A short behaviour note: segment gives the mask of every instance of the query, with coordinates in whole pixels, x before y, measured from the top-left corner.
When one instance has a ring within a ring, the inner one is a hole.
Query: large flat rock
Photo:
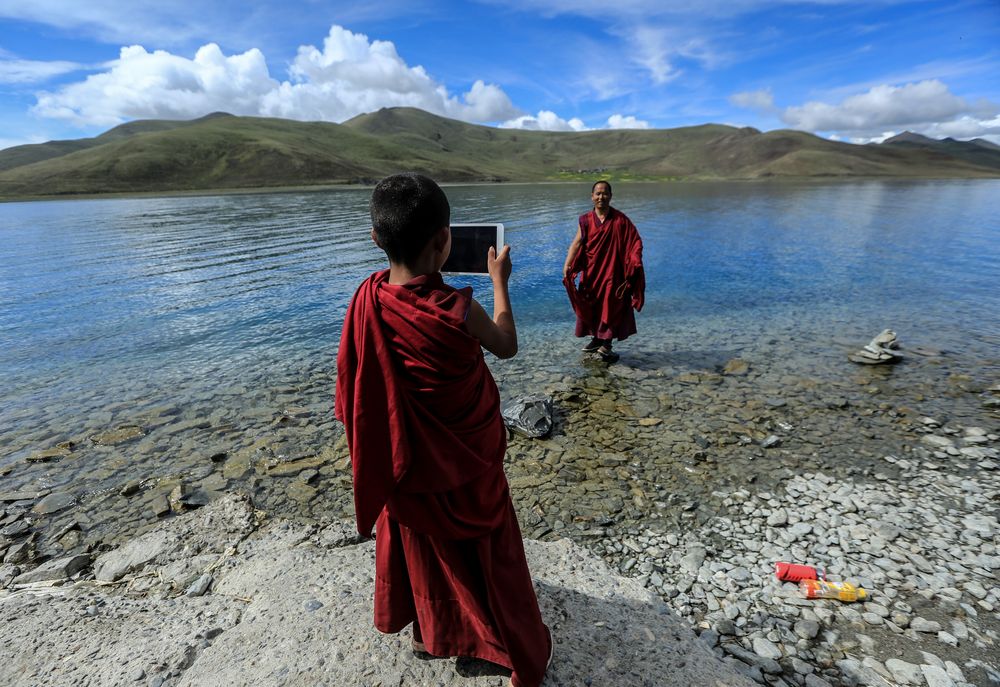
[[[233,530],[224,524],[214,545],[212,527],[233,521],[212,513],[246,512],[225,501],[163,525],[169,540],[181,531],[200,542],[201,559],[215,561],[211,591],[203,597],[176,596],[176,588],[149,586],[148,581],[167,578],[178,565],[178,556],[161,554],[131,575],[148,584],[99,586],[89,582],[50,590],[24,589],[0,597],[0,622],[6,639],[0,647],[0,685],[147,685],[162,679],[164,685],[202,686],[215,685],[434,685],[478,687],[507,685],[508,675],[502,668],[470,659],[419,659],[409,649],[409,634],[381,635],[372,626],[374,543],[354,541],[348,526],[336,525],[321,531],[307,525],[274,521],[250,533],[233,555],[204,556],[232,545]],[[525,542],[542,612],[556,639],[555,658],[544,685],[749,687],[753,684],[710,651],[665,604],[636,582],[613,575],[602,561],[569,542]]]

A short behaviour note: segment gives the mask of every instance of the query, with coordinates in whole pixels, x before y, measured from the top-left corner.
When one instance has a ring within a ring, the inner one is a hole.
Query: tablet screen
[[[487,265],[488,251],[490,247],[503,247],[503,224],[451,224],[451,230],[452,242],[450,255],[442,268],[442,272],[483,274],[487,274]]]

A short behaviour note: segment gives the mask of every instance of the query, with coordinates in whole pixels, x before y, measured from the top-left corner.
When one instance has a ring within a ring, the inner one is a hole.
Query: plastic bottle
[[[824,580],[814,580],[804,579],[799,582],[800,591],[806,599],[833,599],[847,602],[864,601],[868,599],[868,592],[864,589],[845,582],[832,582]]]

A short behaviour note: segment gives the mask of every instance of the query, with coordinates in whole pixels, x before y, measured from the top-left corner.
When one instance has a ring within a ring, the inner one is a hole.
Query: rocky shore
[[[171,520],[91,562],[89,555],[54,561],[17,578],[11,591],[0,594],[0,619],[6,640],[0,646],[0,683],[7,685],[135,685],[191,687],[211,685],[438,685],[478,687],[507,685],[510,672],[483,661],[427,658],[411,652],[408,633],[381,636],[372,625],[374,542],[359,542],[349,521],[319,525],[264,520],[245,495],[230,495],[201,510]],[[617,577],[594,555],[566,540],[550,543],[526,542],[541,607],[557,644],[546,685],[707,685],[713,687],[752,687],[753,683],[737,672],[740,661],[718,657],[653,593],[634,580]]]
[[[567,370],[565,349],[552,352],[553,362],[529,356],[494,368],[504,396],[541,389],[555,401],[555,430],[546,440],[511,439],[507,470],[533,563],[544,567],[549,546],[573,546],[599,556],[616,572],[657,597],[699,635],[700,645],[757,684],[816,687],[850,685],[1000,685],[998,593],[1000,388],[992,376],[998,361],[964,361],[926,347],[890,369],[856,368],[845,361],[851,342],[831,349],[790,340],[816,362],[791,369],[752,331],[744,341],[730,338],[734,351],[695,352],[625,349],[620,363],[609,367],[585,360]],[[103,570],[102,557],[158,532],[238,491],[250,493],[255,507],[292,528],[313,528],[351,514],[350,468],[339,426],[331,417],[329,361],[317,361],[302,375],[226,390],[183,407],[149,403],[113,407],[73,433],[40,428],[17,446],[18,463],[0,467],[0,576],[5,620],[41,618],[51,603],[38,601],[30,587],[49,575],[83,581]],[[99,585],[101,594],[143,595],[168,598],[205,584],[210,597],[217,589],[214,565],[225,549],[204,553],[193,545],[169,561],[127,573],[128,584]],[[866,604],[801,600],[794,585],[777,583],[772,567],[779,559],[824,567],[831,578],[858,582],[873,594]],[[146,668],[146,678],[190,679],[191,672]],[[66,627],[85,621],[97,601],[81,602]],[[641,677],[606,681],[590,668],[593,684],[646,684]],[[257,404],[237,406],[237,398],[267,391]],[[171,580],[170,594],[144,586],[162,578]],[[37,655],[52,670],[65,665],[43,652]],[[151,626],[173,634],[182,631],[166,620]],[[575,672],[553,684],[581,684]],[[724,322],[710,338],[725,340]],[[622,641],[618,630],[601,636]]]

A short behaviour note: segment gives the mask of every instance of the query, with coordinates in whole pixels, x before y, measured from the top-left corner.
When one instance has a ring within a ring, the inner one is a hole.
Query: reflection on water
[[[0,491],[26,484],[85,487],[95,494],[129,479],[205,471],[205,453],[222,444],[231,453],[250,448],[263,435],[279,438],[266,448],[280,458],[334,444],[339,431],[332,419],[332,376],[341,320],[354,287],[384,259],[368,238],[367,189],[322,192],[0,204],[0,466],[19,465],[0,481]],[[904,365],[891,373],[896,384],[918,383],[923,376],[965,374],[996,381],[1000,338],[1000,234],[994,215],[997,181],[863,182],[831,184],[761,183],[624,184],[615,189],[615,205],[631,216],[644,238],[648,293],[637,336],[619,346],[626,368],[672,378],[685,372],[718,368],[734,357],[751,360],[759,384],[779,389],[791,374],[838,382],[856,371],[845,370],[844,353],[889,325],[904,344],[946,349],[950,354],[935,365]],[[589,185],[562,184],[448,187],[455,222],[503,221],[515,264],[511,290],[523,345],[517,359],[490,362],[506,394],[589,379],[596,372],[582,363],[559,273],[580,212],[587,210]],[[123,449],[90,446],[58,464],[24,467],[23,460],[40,450],[130,422],[143,426],[147,436]],[[490,307],[489,282],[481,277],[457,277],[452,283],[473,285],[480,300]]]

